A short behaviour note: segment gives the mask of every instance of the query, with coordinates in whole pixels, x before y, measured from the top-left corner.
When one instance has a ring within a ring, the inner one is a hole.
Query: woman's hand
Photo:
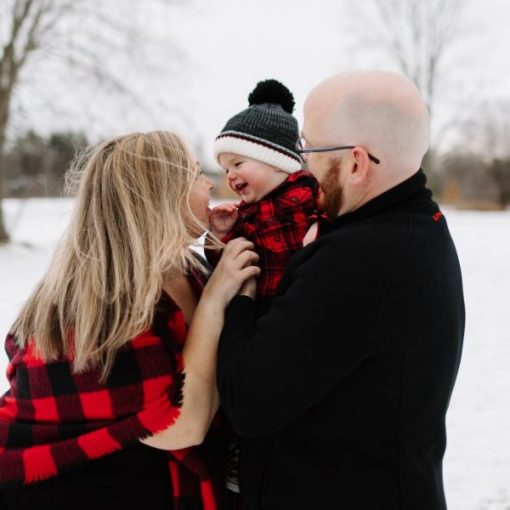
[[[242,296],[246,296],[251,298],[255,300],[256,294],[257,283],[255,277],[251,277],[243,283],[242,287],[240,289],[238,294]]]
[[[259,258],[253,250],[254,244],[243,238],[237,238],[228,243],[216,268],[212,274],[203,292],[190,324],[182,352],[185,371],[185,377],[183,389],[183,401],[179,416],[176,422],[162,431],[141,441],[149,446],[162,449],[179,449],[200,444],[203,440],[219,406],[219,399],[215,383],[216,373],[216,356],[218,341],[223,327],[224,311],[228,303],[237,293],[245,281],[253,280],[260,273],[260,269],[253,265]]]
[[[254,265],[258,261],[259,257],[253,250],[254,246],[253,243],[243,238],[236,238],[228,243],[225,247],[220,260],[203,291],[203,298],[211,299],[226,307],[229,302],[239,291],[246,281],[257,276],[260,272],[260,268]]]

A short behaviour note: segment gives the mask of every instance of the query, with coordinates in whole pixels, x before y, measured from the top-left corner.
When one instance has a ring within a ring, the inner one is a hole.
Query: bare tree
[[[356,23],[356,32],[358,40],[365,46],[381,50],[393,61],[400,71],[411,79],[422,93],[432,119],[437,101],[438,84],[446,68],[442,65],[449,50],[459,34],[461,15],[469,0],[370,0],[366,2],[357,2],[349,0],[349,5],[356,21],[363,20],[362,24]],[[433,189],[437,189],[437,181],[441,179],[437,172],[436,157],[436,145],[434,141],[422,164],[429,172],[429,184]],[[448,128],[443,124],[443,131]],[[360,31],[360,26],[365,29]]]
[[[28,77],[27,71],[37,66],[41,59],[59,59],[65,63],[68,69],[79,70],[82,75],[93,79],[97,85],[119,92],[129,93],[129,87],[104,62],[106,53],[111,63],[111,53],[131,59],[136,58],[136,53],[149,37],[144,26],[145,38],[137,32],[143,22],[141,13],[147,13],[151,4],[159,3],[162,10],[173,4],[183,3],[182,0],[154,0],[143,4],[143,12],[134,0],[124,0],[120,3],[112,0],[6,0],[0,0],[0,200],[4,195],[4,173],[2,163],[9,126],[13,119],[13,101],[22,85],[33,86],[45,71],[35,73],[23,82],[22,76]],[[8,234],[6,230],[0,202],[0,244],[8,241]],[[167,65],[175,55],[175,48],[167,48]],[[132,104],[143,104],[143,98],[138,97]],[[52,90],[51,100],[55,103],[58,95]],[[39,61],[33,58],[37,53]]]
[[[371,0],[362,4],[364,9],[371,9],[361,11],[361,2],[351,3],[351,7],[362,14],[362,18],[366,21],[367,33],[365,39],[383,49],[405,75],[414,81],[424,96],[431,113],[437,90],[437,84],[441,71],[441,64],[447,51],[458,33],[459,21],[467,0]]]

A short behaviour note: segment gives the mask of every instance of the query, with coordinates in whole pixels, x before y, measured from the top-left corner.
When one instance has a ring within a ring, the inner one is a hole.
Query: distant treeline
[[[497,157],[489,158],[480,154],[454,151],[441,157],[439,163],[433,172],[436,182],[436,192],[442,202],[454,205],[459,208],[483,210],[503,209],[510,206],[510,157]]]
[[[6,148],[4,156],[0,161],[3,167],[5,181],[4,198],[53,197],[63,196],[64,191],[65,174],[76,155],[91,144],[86,135],[82,132],[69,131],[52,133],[48,136],[44,136],[34,131],[30,130],[14,139]],[[228,196],[228,190],[223,188],[223,179],[221,175],[207,168],[207,164],[203,164],[201,169],[216,181],[215,196]]]
[[[429,154],[423,165],[429,179],[429,184],[439,201],[458,207],[476,209],[500,209],[510,206],[510,157],[489,157],[476,153],[460,151],[452,151],[446,154],[439,155]],[[7,197],[30,197],[61,196],[63,192],[64,175],[75,155],[90,143],[83,132],[56,132],[44,137],[32,130],[16,138],[8,147],[2,163],[5,167],[5,188]],[[211,177],[218,181],[214,193],[217,198],[232,198],[232,194],[229,190],[222,175],[211,173]]]
[[[5,171],[6,197],[34,197],[59,196],[63,195],[64,175],[75,155],[89,144],[85,134],[78,132],[56,132],[44,137],[33,131],[29,131],[14,140],[12,144],[8,145],[2,163]]]

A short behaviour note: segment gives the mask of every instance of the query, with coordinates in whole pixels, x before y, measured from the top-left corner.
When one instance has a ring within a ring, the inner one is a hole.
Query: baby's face
[[[227,180],[229,187],[247,203],[257,202],[288,178],[288,174],[274,167],[253,159],[240,155],[229,153],[223,153],[219,155],[219,162],[225,171]]]

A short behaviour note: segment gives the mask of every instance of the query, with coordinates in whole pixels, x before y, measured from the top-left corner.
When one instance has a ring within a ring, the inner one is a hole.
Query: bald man
[[[240,478],[244,509],[433,510],[446,509],[441,465],[446,443],[445,417],[459,366],[465,319],[461,274],[457,255],[444,216],[426,188],[426,179],[420,165],[429,144],[429,119],[425,104],[417,88],[402,75],[386,72],[359,72],[332,76],[313,89],[305,102],[301,151],[320,186],[322,203],[330,221],[319,227],[318,237],[292,258],[271,310],[258,321],[250,290],[234,298],[227,310],[218,356],[218,386],[225,411],[241,439]]]

